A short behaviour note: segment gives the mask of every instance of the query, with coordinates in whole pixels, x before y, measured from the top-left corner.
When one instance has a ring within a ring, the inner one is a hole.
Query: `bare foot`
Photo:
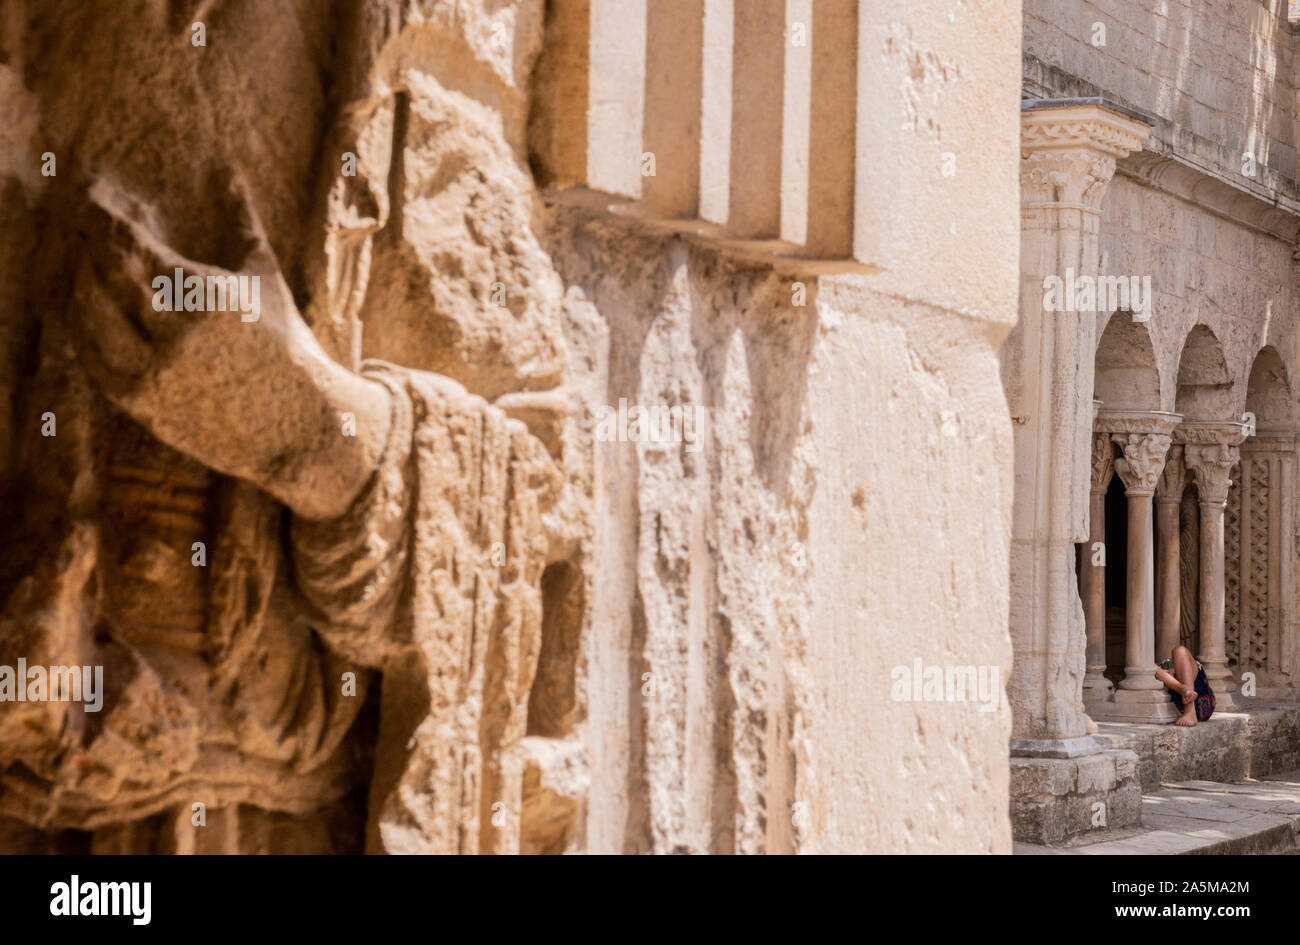
[[[1197,725],[1197,721],[1194,709],[1185,713],[1176,720],[1174,724],[1183,727],[1193,727]]]

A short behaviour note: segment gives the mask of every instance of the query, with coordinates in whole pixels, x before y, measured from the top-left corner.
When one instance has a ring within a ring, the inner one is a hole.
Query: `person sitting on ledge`
[[[1191,727],[1210,718],[1214,711],[1216,703],[1215,696],[1206,678],[1204,670],[1187,647],[1179,645],[1171,653],[1172,658],[1163,660],[1155,669],[1155,677],[1171,691],[1171,698],[1182,714],[1173,724],[1180,726]]]

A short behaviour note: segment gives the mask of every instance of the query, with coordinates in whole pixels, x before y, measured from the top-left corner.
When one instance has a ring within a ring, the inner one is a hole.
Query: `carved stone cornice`
[[[1290,453],[1295,452],[1297,436],[1294,432],[1259,430],[1254,435],[1246,438],[1240,445],[1240,452],[1277,452]]]
[[[1180,502],[1189,478],[1188,472],[1184,462],[1182,445],[1171,445],[1165,464],[1156,486],[1156,501]]]
[[[1283,195],[1270,194],[1260,184],[1250,181],[1231,181],[1218,177],[1212,168],[1193,165],[1186,156],[1154,147],[1125,159],[1118,168],[1119,172],[1165,192],[1231,219],[1235,222],[1294,244],[1300,236],[1300,221],[1295,201]]]
[[[1115,470],[1123,482],[1128,495],[1152,495],[1163,469],[1166,455],[1171,443],[1171,438],[1168,434],[1148,433],[1124,433],[1112,435],[1112,440],[1120,446],[1124,456],[1115,461]]]
[[[1245,426],[1239,421],[1207,421],[1185,420],[1173,432],[1174,442],[1189,445],[1210,445],[1221,444],[1237,446],[1245,439]]]
[[[1102,408],[1097,414],[1094,423],[1094,431],[1115,434],[1150,434],[1171,435],[1182,420],[1181,414],[1163,411],[1146,411],[1123,409],[1110,409]]]
[[[1150,123],[1135,117],[1136,113],[1100,99],[1083,100],[1030,100],[1021,103],[1022,129],[1021,141],[1022,157],[1033,151],[1089,150],[1115,158],[1124,156],[1141,148],[1150,135]]]
[[[1091,473],[1091,491],[1098,493],[1104,493],[1108,488],[1114,473],[1114,447],[1109,433],[1095,433],[1092,438]]]
[[[1198,495],[1202,504],[1220,505],[1225,503],[1231,483],[1229,476],[1231,470],[1239,461],[1238,446],[1222,443],[1211,445],[1186,445],[1185,450],[1185,463],[1195,474]]]

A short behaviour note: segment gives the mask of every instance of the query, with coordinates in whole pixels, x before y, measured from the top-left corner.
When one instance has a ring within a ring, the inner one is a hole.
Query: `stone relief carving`
[[[1091,488],[1093,492],[1105,492],[1109,485],[1114,472],[1115,451],[1110,435],[1106,433],[1094,433],[1092,440],[1091,473]]]
[[[1221,442],[1213,445],[1186,445],[1184,456],[1186,464],[1194,473],[1199,497],[1202,502],[1222,503],[1226,501],[1231,482],[1230,473],[1239,460],[1239,449]]]
[[[1165,457],[1171,443],[1171,436],[1163,434],[1126,433],[1113,435],[1112,439],[1122,448],[1123,456],[1115,461],[1115,469],[1126,487],[1126,491],[1134,493],[1153,493],[1163,468]]]
[[[1271,598],[1269,584],[1271,525],[1269,512],[1270,500],[1270,465],[1267,457],[1246,460],[1244,473],[1250,477],[1249,526],[1250,530],[1249,557],[1242,573],[1246,580],[1249,611],[1249,625],[1240,629],[1239,643],[1244,651],[1239,654],[1239,664],[1244,669],[1266,669],[1268,665],[1268,640]]]
[[[79,164],[68,158],[34,210],[44,229],[23,309],[35,327],[22,381],[22,429],[39,431],[43,415],[57,418],[57,436],[24,435],[11,471],[8,549],[0,563],[0,664],[103,667],[102,712],[51,700],[8,703],[0,714],[0,842],[77,830],[100,852],[152,852],[179,848],[281,852],[511,852],[520,846],[528,710],[542,632],[541,575],[551,558],[553,531],[543,520],[561,490],[562,467],[546,446],[552,410],[531,410],[532,428],[478,394],[526,398],[556,387],[563,358],[556,315],[515,284],[549,284],[527,222],[527,184],[507,195],[481,183],[522,175],[512,143],[426,77],[378,76],[377,51],[402,25],[375,6],[338,62],[317,61],[330,46],[314,13],[252,51],[266,63],[277,111],[230,119],[250,146],[230,151],[218,125],[194,127],[172,88],[194,90],[188,47],[161,44],[157,82],[120,67],[95,79],[134,104],[128,113],[77,119],[78,83],[52,81],[35,89],[52,144],[63,160],[84,142],[113,139]],[[399,304],[371,306],[405,266],[426,278],[427,324],[458,326],[437,374],[411,345],[409,365],[388,337],[390,361],[362,357],[405,312]],[[411,244],[410,215],[475,201],[482,225],[470,241],[450,224],[437,259]],[[129,61],[133,43],[155,43],[165,26],[142,13],[103,24]],[[307,87],[280,81],[296,69],[331,77],[348,106],[332,117]],[[32,22],[63,38],[93,33],[70,9]],[[478,304],[475,285],[509,284],[518,312]],[[214,286],[252,288],[239,311],[210,304]],[[187,146],[151,162],[141,127]],[[342,181],[336,152],[311,153],[324,140],[358,159],[362,174]],[[195,804],[220,829],[191,836]],[[517,91],[496,80],[495,95],[522,111]],[[320,163],[323,198],[312,217],[313,169]],[[414,93],[433,125],[404,105]],[[157,279],[177,282],[161,306]],[[501,341],[513,329],[533,345]],[[409,78],[417,93],[391,91]],[[363,345],[363,314],[375,336]],[[181,304],[192,287],[200,305]]]
[[[1184,488],[1188,481],[1188,472],[1184,462],[1182,446],[1175,444],[1170,447],[1169,454],[1156,486],[1156,494],[1158,498],[1167,498],[1173,501],[1181,500]]]

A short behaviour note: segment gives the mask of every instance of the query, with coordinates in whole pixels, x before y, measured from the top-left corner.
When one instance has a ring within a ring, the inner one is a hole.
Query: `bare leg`
[[[1175,676],[1181,688],[1179,691],[1183,701],[1184,710],[1182,716],[1175,721],[1176,725],[1187,727],[1195,726],[1197,722],[1195,711],[1195,702],[1196,694],[1194,685],[1197,674],[1197,664],[1191,652],[1182,645],[1175,647],[1171,655],[1174,665]]]
[[[1197,671],[1195,659],[1186,647],[1177,646],[1171,655],[1175,675],[1156,665],[1154,673],[1155,677],[1170,690],[1178,695],[1183,705],[1183,713],[1175,724],[1186,727],[1194,726],[1197,722],[1194,709],[1195,692],[1194,683]]]

